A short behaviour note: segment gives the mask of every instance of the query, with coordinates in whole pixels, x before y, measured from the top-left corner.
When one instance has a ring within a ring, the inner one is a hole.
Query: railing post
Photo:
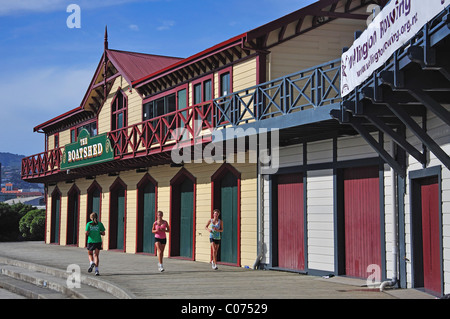
[[[281,88],[282,96],[280,97],[280,101],[282,105],[283,114],[287,114],[288,110],[287,97],[287,87],[286,82],[287,84],[286,78],[285,76],[282,80],[282,90]]]
[[[315,99],[313,107],[316,108],[320,106],[321,100],[321,74],[319,70],[321,69],[317,68],[314,73],[315,81]]]

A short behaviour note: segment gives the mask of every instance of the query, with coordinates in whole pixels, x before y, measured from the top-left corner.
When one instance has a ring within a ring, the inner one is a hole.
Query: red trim
[[[71,110],[43,123],[38,125],[39,126],[34,127],[33,131],[35,132],[48,125],[53,123],[54,122],[61,120],[72,115],[81,111],[84,111],[81,106]]]
[[[146,76],[133,82],[132,83],[133,87],[142,82],[150,79],[159,75],[163,74],[163,73],[181,66],[185,64],[189,64],[195,62],[192,61],[209,53],[210,53],[239,40],[243,41],[247,36],[247,32],[242,34],[234,37],[218,44],[205,50],[191,56],[185,59],[175,63],[163,69]]]

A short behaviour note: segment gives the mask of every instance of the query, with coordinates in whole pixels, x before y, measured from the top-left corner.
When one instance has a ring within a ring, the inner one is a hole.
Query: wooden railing
[[[229,127],[289,114],[340,102],[340,59],[298,72],[197,105],[192,106],[109,132],[108,136],[111,142],[116,159],[124,159],[150,155],[168,151],[175,147],[190,146],[202,141],[205,136],[210,136],[213,130]],[[27,157],[22,160],[22,179],[30,179],[49,175],[59,172],[62,149],[57,149]]]
[[[160,153],[171,149],[175,146],[186,145],[191,145],[195,138],[201,136],[202,130],[207,129],[211,131],[214,129],[213,116],[213,103],[210,101],[165,114],[145,121],[109,132],[108,134],[116,157],[133,157]]]
[[[236,126],[254,121],[258,121],[277,116],[281,116],[311,108],[317,108],[329,104],[337,103],[341,102],[340,89],[340,58],[324,64],[285,76],[253,87],[242,90],[214,100],[215,118],[216,128],[231,126]]]
[[[45,152],[30,156],[22,159],[21,174],[23,178],[29,178],[27,179],[50,175],[60,170],[60,166],[62,153],[61,147],[56,149],[50,150]]]

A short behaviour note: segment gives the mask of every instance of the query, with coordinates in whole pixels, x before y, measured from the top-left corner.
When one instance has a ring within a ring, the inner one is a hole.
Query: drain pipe
[[[389,281],[384,281],[380,286],[381,293],[387,286],[392,287],[396,285],[398,280],[397,278],[398,268],[398,233],[397,216],[398,212],[397,205],[397,176],[393,168],[391,166],[392,190],[392,229],[393,234],[392,253],[393,262],[392,279]],[[394,141],[391,141],[391,149],[392,157],[395,157],[394,145]]]
[[[259,158],[257,160],[257,187],[258,191],[257,198],[258,205],[257,208],[257,221],[258,233],[257,237],[258,245],[257,250],[258,254],[256,259],[253,264],[252,269],[256,270],[258,268],[264,253],[264,237],[263,226],[264,228],[263,218],[264,206],[262,198],[263,198],[264,184],[264,178],[261,172],[261,168]]]

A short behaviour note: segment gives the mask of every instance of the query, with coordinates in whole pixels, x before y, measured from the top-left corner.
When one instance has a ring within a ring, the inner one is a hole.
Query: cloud
[[[139,26],[135,24],[131,24],[130,26],[129,24],[129,29],[133,31],[139,31]]]
[[[1,80],[3,84],[0,88],[0,95],[4,97],[0,103],[0,119],[2,123],[0,127],[0,151],[26,155],[33,155],[44,151],[44,136],[33,131],[34,127],[79,106],[95,71],[95,65],[78,68],[50,67],[22,70]]]
[[[158,27],[157,28],[158,31],[162,31],[171,29],[175,24],[175,21],[171,20],[164,20],[163,22],[162,20],[162,25]]]

